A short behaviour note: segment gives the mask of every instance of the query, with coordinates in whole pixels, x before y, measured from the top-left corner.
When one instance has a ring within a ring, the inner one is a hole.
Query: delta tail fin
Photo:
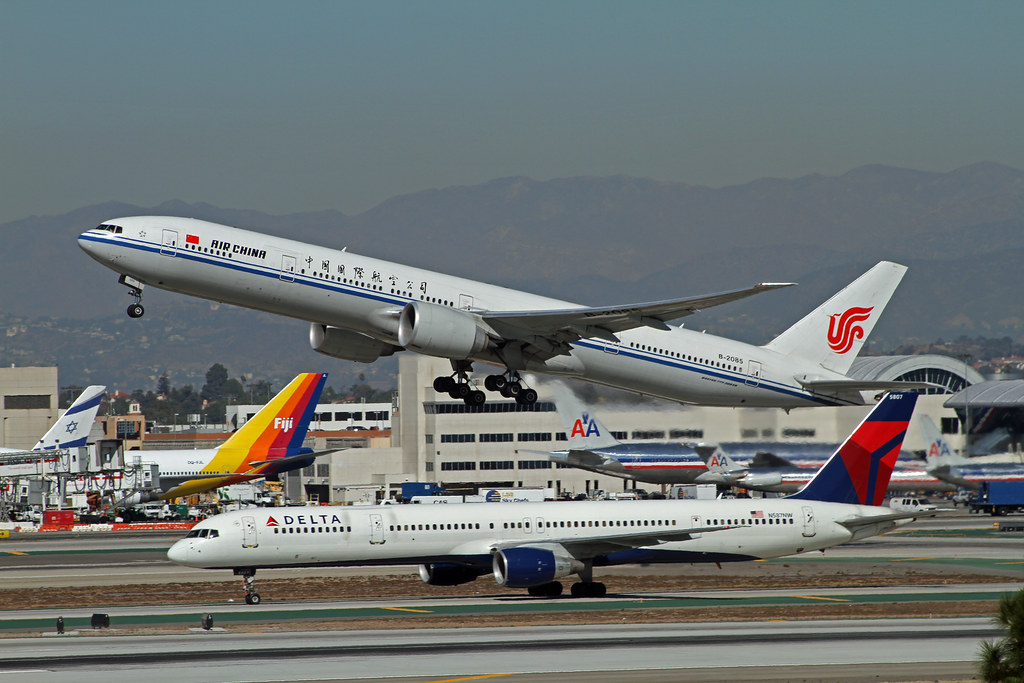
[[[766,345],[764,348],[786,355],[809,360],[829,370],[843,374],[847,373],[907,270],[905,266],[883,260]],[[875,389],[889,388],[880,386]]]
[[[51,450],[59,448],[71,448],[85,446],[100,406],[105,394],[106,387],[101,385],[92,385],[85,389],[67,410],[43,436],[31,450]]]
[[[553,382],[551,388],[557,411],[566,432],[569,450],[591,450],[611,447],[621,444],[590,411],[578,397],[562,382]]]
[[[916,393],[889,393],[883,398],[807,484],[804,488],[787,498],[879,506],[885,498],[889,481],[901,448],[917,399]]]

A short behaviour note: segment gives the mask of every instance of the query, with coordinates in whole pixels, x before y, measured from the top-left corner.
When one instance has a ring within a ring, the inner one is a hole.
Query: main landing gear
[[[126,275],[121,275],[118,282],[128,287],[130,295],[135,299],[135,303],[128,306],[127,311],[127,315],[131,318],[141,318],[144,314],[144,308],[141,304],[142,296],[143,283]]]
[[[254,584],[255,569],[250,568],[236,569],[233,570],[235,575],[241,575],[243,579],[246,603],[252,605],[260,604],[261,600],[260,595],[256,592]]]
[[[471,369],[471,364],[464,361],[451,361],[455,372],[450,376],[441,376],[434,379],[432,388],[439,393],[446,393],[454,399],[463,400],[468,406],[479,406],[485,404],[486,398],[484,392],[474,388],[469,382],[468,373]],[[489,391],[496,392],[507,398],[514,398],[519,405],[531,405],[537,402],[538,395],[534,389],[524,386],[518,372],[510,370],[503,374],[488,375],[484,381],[484,387]]]
[[[604,583],[593,581],[593,563],[587,560],[584,564],[584,569],[579,574],[581,581],[573,584],[570,590],[572,597],[589,597],[600,598],[606,596],[606,587]]]

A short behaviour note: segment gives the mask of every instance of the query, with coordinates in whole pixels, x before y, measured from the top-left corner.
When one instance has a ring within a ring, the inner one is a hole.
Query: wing
[[[493,551],[522,546],[553,545],[560,545],[576,558],[582,560],[634,548],[659,545],[664,543],[690,540],[697,534],[721,531],[741,527],[718,526],[703,526],[698,527],[670,529],[597,535],[584,538],[563,538],[553,537],[529,539],[490,544],[489,549]]]
[[[534,343],[540,348],[548,350],[551,355],[564,355],[568,353],[567,345],[582,338],[595,338],[618,342],[615,333],[643,326],[661,330],[669,329],[667,321],[684,317],[704,309],[735,301],[767,291],[790,286],[796,283],[762,283],[748,288],[695,297],[604,307],[580,307],[557,310],[533,311],[510,311],[480,312],[481,318],[499,335],[507,340],[520,340]]]

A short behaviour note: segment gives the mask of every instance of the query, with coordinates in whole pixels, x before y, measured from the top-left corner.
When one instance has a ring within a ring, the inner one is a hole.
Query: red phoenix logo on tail
[[[829,329],[827,339],[829,347],[838,354],[845,354],[851,349],[854,341],[864,336],[863,327],[856,324],[868,319],[873,308],[852,307],[841,314],[834,314],[830,316]]]

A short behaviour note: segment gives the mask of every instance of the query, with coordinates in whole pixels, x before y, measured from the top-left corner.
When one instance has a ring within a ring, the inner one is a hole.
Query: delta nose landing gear
[[[144,314],[144,308],[141,304],[142,297],[143,283],[126,275],[121,275],[118,281],[119,283],[128,287],[130,295],[135,299],[135,303],[128,306],[127,311],[127,315],[131,318],[141,318]]]
[[[235,568],[234,575],[241,575],[243,579],[246,603],[252,605],[260,604],[261,600],[260,595],[256,592],[254,583],[255,569],[249,568],[239,569]]]

